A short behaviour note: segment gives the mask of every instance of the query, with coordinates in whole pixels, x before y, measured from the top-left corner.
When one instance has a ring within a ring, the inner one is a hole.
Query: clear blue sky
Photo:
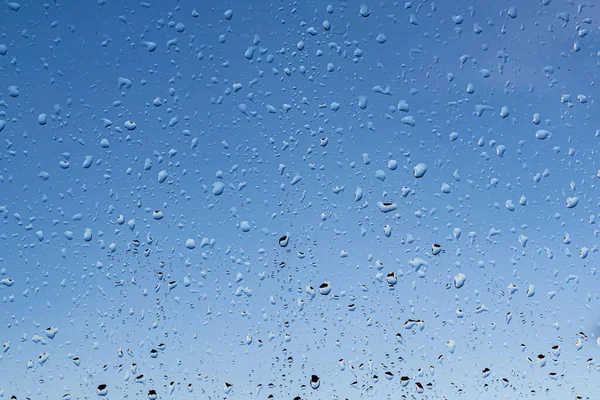
[[[0,6],[0,334],[0,397],[24,399],[97,398],[97,385],[107,384],[107,398],[146,398],[153,389],[159,398],[250,398],[262,384],[258,398],[293,399],[477,399],[498,398],[599,399],[600,326],[598,256],[598,159],[600,128],[596,82],[600,64],[599,11],[592,4],[556,0],[453,2],[256,2],[126,1],[47,2],[6,0]],[[311,388],[311,375],[319,376],[319,388]]]

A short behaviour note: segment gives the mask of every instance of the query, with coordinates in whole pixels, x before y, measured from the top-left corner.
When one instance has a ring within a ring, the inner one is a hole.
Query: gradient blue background
[[[62,1],[0,3],[0,42],[7,50],[0,58],[0,209],[0,279],[13,279],[12,287],[0,283],[0,342],[11,344],[0,356],[0,395],[34,399],[95,398],[98,384],[108,384],[108,398],[146,398],[151,388],[162,398],[249,398],[263,385],[258,398],[346,399],[422,398],[437,399],[526,398],[599,398],[600,327],[598,257],[598,146],[600,123],[596,82],[600,63],[599,10],[592,2],[547,1],[514,2],[480,1],[369,2],[361,17],[361,2],[225,2],[220,1]],[[328,280],[332,293],[310,297],[305,286],[317,287]],[[378,201],[396,201],[398,210],[382,214]],[[424,178],[414,179],[413,167],[423,161],[428,167]],[[424,319],[424,330],[403,328],[408,319]],[[468,277],[462,289],[450,285],[459,271]],[[399,282],[390,290],[384,276],[394,271]],[[322,380],[318,390],[309,388],[312,373]],[[552,132],[545,141],[535,138],[539,128]],[[212,194],[215,181],[225,184],[221,196]],[[50,325],[59,329],[53,340],[43,333]],[[565,207],[567,197],[579,197],[576,208]],[[416,257],[427,263],[418,271],[410,264]],[[291,240],[285,249],[277,241],[287,232]],[[433,385],[418,395],[414,382]],[[431,244],[440,243],[444,253],[432,255]],[[36,361],[43,351],[51,355],[42,366]],[[401,122],[406,115],[414,117],[414,127]],[[406,389],[399,384],[402,375],[411,377]],[[359,202],[354,201],[357,186],[365,193]],[[547,357],[544,368],[535,360],[540,353]],[[85,228],[92,229],[92,241],[84,241]],[[397,108],[401,100],[408,102],[408,113]],[[535,285],[535,296],[526,297],[528,285]],[[153,219],[153,210],[162,210],[164,219]],[[146,383],[134,383],[137,374],[145,374]],[[89,169],[82,166],[87,156],[94,157]],[[398,161],[397,170],[388,169],[388,160]],[[391,237],[384,236],[384,225],[392,226]],[[557,344],[561,349],[559,358],[550,351]],[[532,123],[534,113],[540,113],[540,125]],[[156,359],[149,354],[164,343]],[[456,341],[453,355],[445,343]],[[509,297],[510,283],[519,289]],[[32,341],[38,333],[46,343]],[[169,175],[159,183],[161,170]]]

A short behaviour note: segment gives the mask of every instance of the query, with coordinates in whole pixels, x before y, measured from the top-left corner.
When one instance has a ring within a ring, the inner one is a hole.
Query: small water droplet
[[[310,381],[311,388],[316,390],[317,389],[320,387],[320,378],[316,375],[312,375]]]
[[[454,287],[458,289],[463,287],[467,279],[465,274],[463,273],[458,273],[454,278]]]
[[[425,175],[427,171],[427,167],[425,163],[420,163],[416,165],[413,170],[413,174],[415,178],[421,178]]]
[[[367,18],[371,13],[371,11],[367,4],[361,4],[360,7],[359,12],[362,17]]]
[[[551,136],[551,134],[549,131],[542,129],[541,129],[537,131],[535,135],[539,140],[544,140]]]
[[[288,234],[285,235],[279,238],[279,244],[281,247],[285,247],[287,246],[289,242],[289,238]]]

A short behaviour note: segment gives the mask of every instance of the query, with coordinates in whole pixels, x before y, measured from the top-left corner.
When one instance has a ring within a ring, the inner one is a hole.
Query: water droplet
[[[579,201],[579,197],[578,196],[574,196],[572,197],[567,197],[566,202],[566,208],[572,208],[576,207]]]
[[[157,178],[159,183],[163,183],[167,178],[168,176],[168,174],[166,170],[162,170],[158,173],[158,177]]]
[[[521,206],[525,206],[527,204],[527,200],[525,196],[521,196],[519,200],[519,203]]]
[[[535,294],[535,286],[531,284],[528,287],[526,294],[526,297],[533,297]]]
[[[360,7],[359,12],[362,17],[367,18],[371,13],[371,11],[367,4],[361,4]]]
[[[540,367],[544,367],[546,364],[546,356],[543,354],[538,354],[537,359],[538,363]]]
[[[108,392],[108,388],[106,384],[101,384],[97,386],[97,395],[100,396],[106,396]]]
[[[164,216],[163,211],[161,210],[154,210],[152,216],[153,214],[153,219],[157,220],[161,220]]]
[[[359,187],[357,187],[355,191],[354,197],[354,201],[357,202],[361,200],[363,196],[363,192],[361,188]]]
[[[244,221],[240,222],[240,230],[243,232],[249,232],[251,228],[249,222],[247,221]]]
[[[213,183],[213,189],[212,191],[213,195],[218,196],[219,196],[223,193],[225,186],[226,185],[222,182],[218,181]]]
[[[287,246],[289,242],[289,238],[288,234],[285,235],[279,238],[279,244],[281,247],[285,247]]]
[[[331,289],[329,282],[325,282],[321,284],[318,289],[320,294],[323,295],[327,295],[330,293]]]
[[[406,125],[411,127],[415,127],[416,125],[416,121],[414,117],[412,116],[406,116],[402,118],[401,117],[401,122]]]
[[[416,327],[420,330],[423,330],[424,328],[424,321],[420,319],[419,320],[409,319],[405,322],[404,327],[404,328],[408,330],[412,329]]]
[[[537,131],[535,135],[539,140],[544,140],[551,136],[551,134],[550,132],[546,130],[541,129]]]
[[[58,329],[54,327],[48,327],[45,331],[47,337],[51,339],[54,339],[58,331]]]
[[[398,280],[394,272],[391,272],[386,275],[386,280],[388,284],[392,286],[397,284]]]
[[[312,375],[310,381],[311,388],[316,390],[317,389],[320,387],[320,378],[316,375]]]
[[[15,98],[19,96],[19,90],[18,86],[13,85],[9,85],[11,86],[8,86],[8,92],[9,96]]]
[[[458,273],[454,278],[454,287],[458,289],[463,287],[466,281],[466,275],[463,273]]]
[[[425,175],[427,171],[427,167],[425,163],[420,163],[416,165],[413,170],[413,174],[415,178],[421,178]]]
[[[127,121],[124,123],[124,127],[128,130],[132,131],[136,129],[137,125],[132,121]]]
[[[382,202],[381,201],[377,202],[377,204],[378,207],[381,212],[386,213],[393,211],[397,209],[397,205],[396,203],[388,202]]]
[[[385,236],[390,237],[392,232],[392,229],[390,225],[385,225],[384,228],[384,232]]]
[[[367,96],[362,95],[358,97],[358,102],[359,108],[364,109],[366,109],[368,104],[368,100]]]
[[[508,199],[510,200],[506,200],[505,205],[506,209],[510,211],[514,211],[515,210],[515,206],[512,200]]]
[[[456,348],[456,344],[454,340],[450,340],[448,341],[447,341],[446,345],[448,349],[449,353],[454,354]]]
[[[157,48],[157,44],[156,42],[148,41],[143,41],[142,44],[144,46],[147,48],[148,52],[154,52]]]
[[[496,152],[497,156],[502,157],[500,158],[504,157],[504,155],[506,151],[506,146],[502,145],[498,145],[496,148]]]
[[[92,164],[93,160],[93,156],[88,156],[90,155],[86,156],[85,156],[83,164],[82,163],[83,168],[89,168]]]
[[[458,240],[460,238],[461,234],[461,229],[459,228],[454,228],[453,231],[453,236],[455,240]]]

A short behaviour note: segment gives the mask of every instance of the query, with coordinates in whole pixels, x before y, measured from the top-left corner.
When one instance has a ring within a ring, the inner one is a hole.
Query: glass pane
[[[600,132],[596,82],[600,65],[599,10],[593,1],[539,0],[524,1],[289,2],[255,1],[5,1],[0,4],[0,345],[0,396],[9,399],[363,399],[486,399],[490,398],[598,399],[600,332],[598,254],[598,143]]]

